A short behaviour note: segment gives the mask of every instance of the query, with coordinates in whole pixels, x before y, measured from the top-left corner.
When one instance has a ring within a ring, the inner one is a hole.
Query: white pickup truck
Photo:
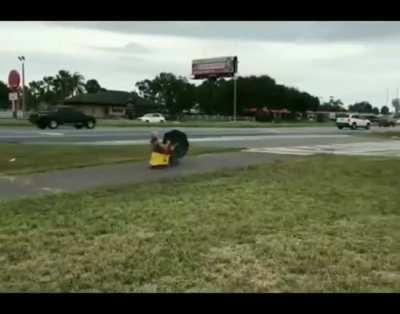
[[[336,121],[336,126],[337,124],[338,129],[342,129],[346,127],[354,129],[361,128],[369,129],[371,125],[371,123],[369,119],[363,118],[356,114],[342,114],[337,116]]]

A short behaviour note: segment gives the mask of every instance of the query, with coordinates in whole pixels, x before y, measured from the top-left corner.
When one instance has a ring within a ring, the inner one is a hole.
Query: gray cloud
[[[58,71],[62,69],[72,72],[78,72],[82,74],[86,80],[94,78],[98,80],[101,85],[109,89],[128,90],[134,90],[136,82],[142,80],[153,77],[162,72],[184,73],[186,65],[172,61],[164,62],[161,60],[155,60],[124,54],[120,56],[113,55],[105,59],[97,58],[93,58],[88,56],[64,54],[57,52],[52,53],[38,52],[30,52],[27,58],[26,65],[26,81],[41,80],[45,76],[56,75]],[[3,77],[0,77],[0,81],[6,82],[8,73],[12,69],[21,70],[15,52],[0,50],[0,67],[0,73],[3,73]]]
[[[93,49],[101,50],[107,52],[115,53],[130,54],[134,55],[137,54],[146,54],[151,53],[152,50],[140,44],[132,42],[129,43],[121,47],[90,47]]]
[[[79,28],[93,29],[126,34],[165,35],[209,39],[235,39],[264,41],[285,42],[289,41],[310,42],[364,42],[396,38],[400,38],[400,22],[285,22],[244,22],[239,21],[233,22],[173,22],[169,21],[161,22],[107,22],[54,22],[61,26]]]
[[[96,78],[102,86],[111,89],[132,90],[136,81],[154,77],[161,72],[171,72],[189,77],[191,58],[225,54],[236,54],[240,57],[239,75],[268,74],[281,84],[297,87],[312,94],[327,98],[331,95],[340,98],[347,104],[366,99],[375,105],[382,105],[386,98],[386,89],[390,88],[390,97],[394,97],[400,83],[397,70],[400,66],[400,22],[23,22],[1,22],[0,35],[8,40],[0,48],[0,80],[6,81],[9,70],[21,67],[16,57],[22,53],[27,57],[26,68],[28,81],[41,79],[46,75],[53,75],[60,69],[81,72],[87,79]],[[190,40],[177,40],[167,36],[176,36]]]

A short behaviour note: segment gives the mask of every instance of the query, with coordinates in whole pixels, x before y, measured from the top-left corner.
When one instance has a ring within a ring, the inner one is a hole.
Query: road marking
[[[249,152],[292,155],[301,155],[303,156],[319,154],[348,155],[377,156],[385,156],[400,157],[400,141],[386,141],[382,142],[367,142],[359,143],[339,144],[323,145],[301,146],[277,147],[270,147],[246,149],[243,151]]]
[[[63,136],[64,134],[65,133],[50,132],[40,132],[38,133],[43,135],[58,136]]]
[[[227,136],[211,137],[193,138],[189,138],[189,143],[204,142],[218,142],[241,141],[253,141],[271,139],[280,139],[313,138],[344,138],[351,137],[348,135],[257,135],[253,136]],[[149,140],[111,140],[107,141],[101,141],[83,142],[79,142],[67,143],[70,145],[134,145],[145,144],[149,143]]]

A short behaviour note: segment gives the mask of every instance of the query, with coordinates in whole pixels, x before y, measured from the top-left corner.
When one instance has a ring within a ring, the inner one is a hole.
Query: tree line
[[[222,78],[214,80],[209,79],[203,81],[197,86],[189,82],[186,78],[175,75],[171,73],[161,73],[152,80],[148,79],[135,83],[140,96],[166,108],[169,114],[175,115],[180,114],[187,110],[197,106],[202,113],[208,114],[233,115],[233,80],[229,80]],[[237,77],[237,110],[238,114],[244,114],[248,108],[260,108],[267,107],[271,109],[276,109],[285,108],[292,111],[296,111],[317,110],[320,104],[318,98],[307,93],[291,87],[287,87],[276,83],[275,80],[266,75],[259,76]]]
[[[189,109],[196,105],[200,111],[207,114],[233,115],[233,81],[224,79],[210,80],[203,80],[200,85],[196,86],[190,83],[186,78],[177,76],[171,73],[161,73],[152,80],[148,79],[136,83],[140,96],[167,109],[168,113],[177,114]],[[341,112],[349,111],[353,112],[377,114],[389,114],[389,108],[385,105],[380,110],[366,101],[357,102],[351,105],[346,109],[342,101],[331,96],[328,101],[321,103],[318,97],[292,87],[277,84],[275,80],[266,75],[256,76],[239,77],[237,83],[237,106],[238,114],[246,114],[246,110],[250,108],[261,109],[265,106],[269,109],[281,109],[285,108],[292,112],[318,111]]]
[[[27,110],[37,110],[41,104],[55,105],[63,102],[66,98],[84,93],[97,93],[97,92],[105,89],[101,87],[97,80],[93,79],[86,81],[83,75],[77,72],[72,73],[65,70],[61,70],[53,76],[46,76],[41,80],[33,81],[29,82],[27,86],[24,87],[25,91]],[[8,87],[5,83],[0,81],[0,108],[9,108],[8,95],[9,91]]]
[[[164,72],[151,79],[147,79],[137,82],[134,87],[137,91],[131,91],[132,99],[143,104],[156,106],[170,115],[177,116],[195,107],[204,114],[233,115],[233,80],[223,78],[212,80],[204,80],[197,86],[184,77]],[[328,102],[320,103],[319,98],[296,88],[279,84],[272,78],[267,75],[253,76],[241,76],[237,78],[237,114],[245,114],[249,108],[287,109],[293,112],[318,111],[347,111],[342,101],[331,97]],[[44,103],[52,105],[62,103],[64,99],[81,93],[95,93],[106,90],[100,85],[96,79],[85,80],[84,76],[77,72],[72,73],[65,70],[61,70],[53,76],[45,76],[42,80],[32,81],[25,87],[27,108],[33,110],[38,109],[40,104]],[[380,110],[366,101],[362,101],[349,106],[349,111],[368,113],[388,113],[390,109],[385,106]],[[0,80],[0,107],[9,108],[8,97],[8,87]]]

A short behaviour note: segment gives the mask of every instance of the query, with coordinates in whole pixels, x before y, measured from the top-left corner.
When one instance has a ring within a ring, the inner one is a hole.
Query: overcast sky
[[[133,90],[137,81],[153,77],[161,72],[171,72],[190,78],[191,59],[236,55],[239,59],[239,75],[256,75],[267,74],[281,84],[295,87],[327,100],[331,96],[341,99],[346,105],[359,101],[366,100],[379,107],[386,104],[387,88],[390,92],[390,99],[396,97],[397,89],[400,85],[400,22],[125,22],[0,22],[0,79],[6,82],[9,71],[20,67],[16,56],[23,54],[26,58],[26,81],[37,80],[63,69],[80,72],[87,79],[96,78],[106,89]]]

